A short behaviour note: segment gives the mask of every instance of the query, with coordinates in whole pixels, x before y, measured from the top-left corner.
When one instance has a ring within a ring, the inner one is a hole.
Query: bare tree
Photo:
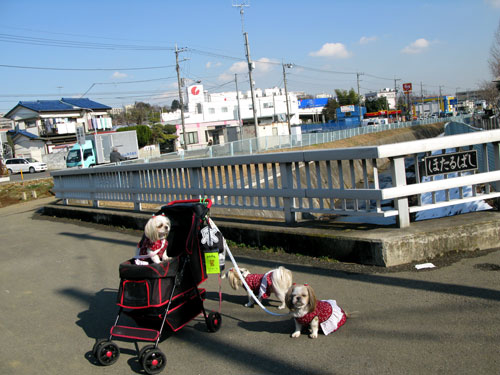
[[[490,57],[488,61],[491,73],[493,78],[497,78],[500,74],[500,22],[494,35],[493,41],[490,50]]]

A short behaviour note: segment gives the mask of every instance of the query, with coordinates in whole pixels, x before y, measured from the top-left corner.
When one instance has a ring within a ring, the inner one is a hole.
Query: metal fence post
[[[99,206],[99,201],[96,197],[96,191],[95,193],[96,187],[95,179],[92,173],[88,175],[89,181],[89,185],[91,189],[90,198],[92,202],[92,205],[94,208],[98,208]]]
[[[282,185],[282,189],[285,190],[289,189],[293,189],[293,180],[292,167],[292,163],[286,162],[288,163],[280,163],[280,169]],[[296,223],[296,213],[292,212],[293,204],[293,197],[283,197],[283,204],[285,219],[286,224],[292,224]]]
[[[399,157],[395,158],[391,158],[391,172],[393,184],[394,187],[404,186],[407,184],[406,181],[405,160],[404,157]],[[407,197],[399,199],[394,199],[395,207],[398,211],[397,223],[400,228],[410,227],[410,221],[408,199]]]
[[[139,211],[141,211],[141,205],[139,197],[141,195],[136,191],[140,189],[140,171],[132,171],[131,174],[131,182],[132,190],[137,190],[132,193],[132,199],[134,206],[134,210]]]
[[[493,149],[494,167],[496,171],[500,170],[500,143],[498,142],[493,142],[492,145]],[[499,192],[500,190],[500,182],[496,182],[493,184],[495,191]]]

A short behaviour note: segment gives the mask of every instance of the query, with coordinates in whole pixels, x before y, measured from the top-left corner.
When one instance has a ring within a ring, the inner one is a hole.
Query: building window
[[[228,108],[226,107],[222,107],[221,110],[222,113],[227,113],[228,112]]]
[[[188,146],[190,144],[197,144],[198,142],[198,132],[189,132],[187,133],[186,134],[187,142]]]
[[[209,108],[208,111],[209,114],[215,114],[215,108]]]
[[[267,102],[269,103],[263,103],[263,108],[273,108],[274,106],[272,102]]]

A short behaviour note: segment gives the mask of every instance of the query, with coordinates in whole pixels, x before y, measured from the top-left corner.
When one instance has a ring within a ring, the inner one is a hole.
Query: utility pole
[[[398,100],[397,96],[398,92],[397,87],[397,81],[399,81],[402,79],[398,79],[394,78],[394,83],[395,97],[395,101],[396,117],[396,121],[399,122],[398,105]]]
[[[438,117],[441,117],[441,98],[442,94],[441,89],[442,86],[440,84],[439,88],[439,92],[438,109]]]
[[[243,129],[241,115],[240,104],[239,91],[238,87],[237,74],[235,74],[235,82],[237,98],[237,111],[238,121],[240,132],[240,140],[244,139],[243,138]]]
[[[287,115],[287,119],[289,135],[291,136],[292,132],[291,131],[291,123],[290,116],[289,101],[287,88],[286,73],[285,68],[292,68],[293,66],[293,64],[288,64],[282,64],[283,70],[283,74],[285,93],[286,99]]]
[[[362,125],[362,119],[361,102],[360,87],[359,76],[365,73],[356,73],[357,77],[357,82],[358,100],[359,120],[360,126]]]
[[[423,85],[422,82],[420,82],[421,90],[421,111],[420,116],[423,117],[424,107],[423,89]]]
[[[252,70],[254,69],[254,65],[252,61],[251,61],[249,44],[248,41],[248,34],[244,30],[244,12],[243,8],[250,5],[243,3],[239,4],[233,4],[233,7],[239,7],[240,9],[241,20],[242,28],[242,32],[244,37],[245,47],[245,52],[247,60],[251,94],[253,114],[255,127],[255,135],[257,138],[258,124],[257,111],[255,103],[254,86],[254,82],[252,78]]]
[[[179,99],[180,103],[181,115],[181,120],[183,136],[184,150],[187,150],[187,138],[185,129],[184,108],[183,98],[182,91],[182,87],[180,75],[180,70],[178,56],[179,53],[184,51],[184,49],[178,50],[177,45],[176,43],[175,48],[176,62],[176,66],[178,85]]]

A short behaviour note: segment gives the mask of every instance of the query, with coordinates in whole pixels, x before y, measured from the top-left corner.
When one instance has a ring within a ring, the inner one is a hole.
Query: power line
[[[112,44],[89,42],[82,42],[67,40],[54,39],[31,37],[18,36],[10,34],[0,34],[0,41],[17,44],[23,44],[58,47],[73,48],[96,49],[121,50],[145,50],[162,51],[167,50],[171,51],[175,49],[172,47],[158,45],[154,46],[130,45]]]
[[[146,70],[161,69],[175,67],[175,65],[160,66],[148,67],[116,68],[66,68],[44,67],[26,66],[12,65],[0,64],[0,67],[11,68],[25,69],[42,70],[68,71],[115,71],[119,70],[123,71],[130,70]]]

